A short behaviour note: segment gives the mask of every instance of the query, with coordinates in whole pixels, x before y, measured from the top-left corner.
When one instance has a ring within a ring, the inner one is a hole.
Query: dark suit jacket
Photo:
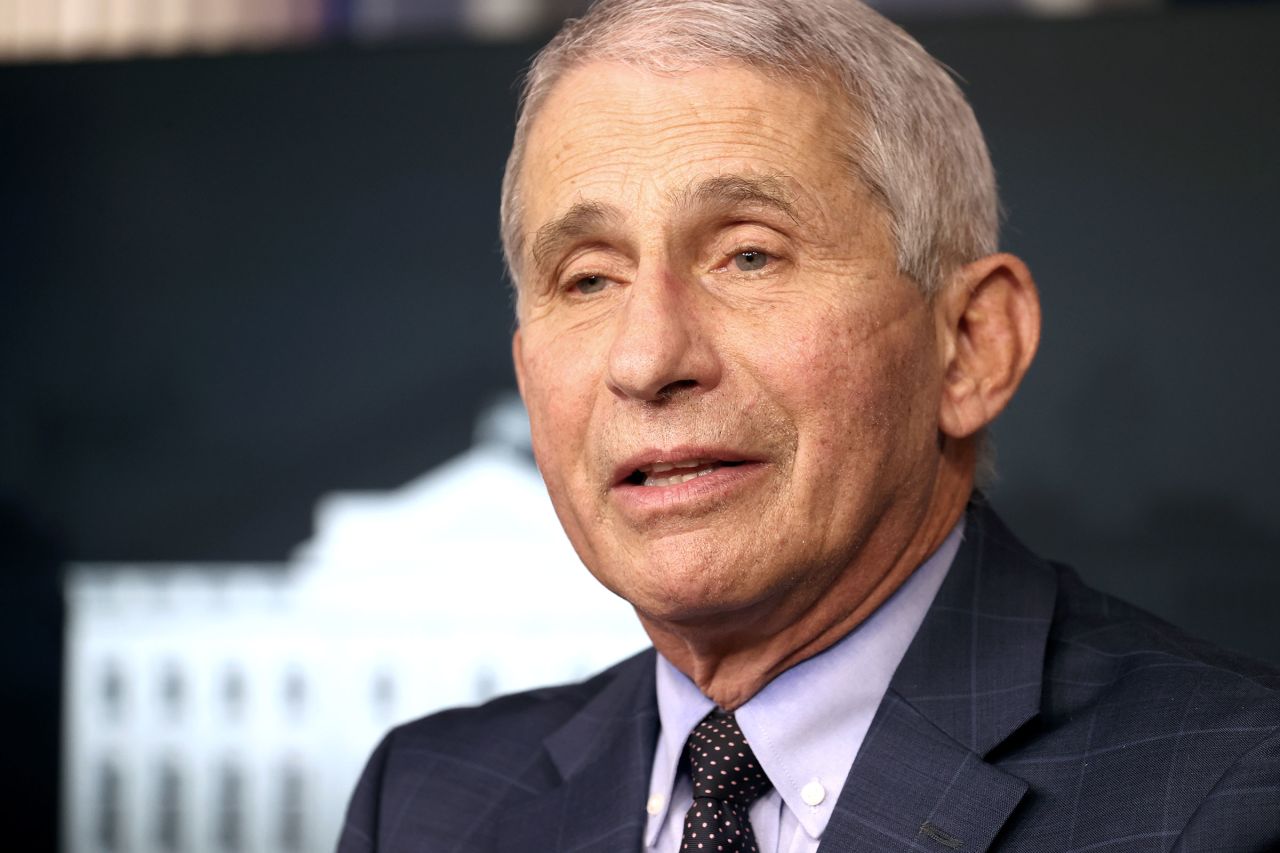
[[[1280,851],[1280,673],[1208,645],[1135,608],[1086,587],[1070,570],[1044,562],[1025,549],[980,501],[971,507],[964,545],[874,718],[822,840],[820,851]],[[633,853],[641,850],[650,767],[658,728],[653,653],[650,649],[586,682],[501,698],[477,708],[446,711],[395,729],[378,746],[352,798],[339,853],[485,851]]]

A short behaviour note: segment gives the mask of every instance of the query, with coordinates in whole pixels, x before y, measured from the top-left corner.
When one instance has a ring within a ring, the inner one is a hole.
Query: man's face
[[[729,613],[750,614],[809,607],[843,572],[884,572],[924,511],[938,466],[937,419],[943,371],[934,310],[913,282],[898,274],[886,217],[852,177],[836,138],[847,119],[835,99],[732,64],[665,76],[611,62],[579,67],[559,81],[532,126],[521,176],[525,237],[515,365],[531,420],[535,454],[560,518],[582,560],[601,581],[651,619],[691,623]]]

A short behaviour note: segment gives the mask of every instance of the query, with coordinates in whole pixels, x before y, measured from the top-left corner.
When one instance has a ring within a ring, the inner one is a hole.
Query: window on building
[[[306,837],[305,778],[300,766],[295,762],[285,763],[280,778],[281,790],[280,794],[279,833],[280,849],[286,853],[300,853],[306,848]]]
[[[217,780],[214,825],[216,848],[224,853],[237,853],[245,849],[244,805],[244,779],[242,771],[234,762],[228,762],[220,769]]]
[[[285,711],[291,721],[297,723],[304,716],[307,699],[307,684],[305,674],[300,666],[294,665],[287,670],[284,678],[283,697]]]
[[[108,660],[103,669],[101,684],[101,702],[103,710],[103,718],[115,724],[123,719],[125,698],[125,684],[123,675],[117,662]]]
[[[380,669],[373,677],[371,689],[371,700],[375,718],[381,721],[389,720],[394,715],[397,699],[397,692],[395,678],[388,669]]]
[[[220,691],[223,710],[229,720],[239,720],[243,715],[247,701],[247,690],[243,673],[238,667],[232,666],[227,669],[223,677]]]
[[[123,850],[123,789],[121,771],[114,760],[108,759],[102,762],[98,772],[96,798],[96,815],[94,836],[97,849],[109,853]]]
[[[184,818],[182,807],[183,791],[183,780],[180,770],[172,760],[166,760],[161,765],[158,772],[157,782],[155,838],[157,849],[166,853],[178,853],[183,850]]]
[[[181,719],[184,707],[186,689],[183,674],[177,663],[169,663],[165,668],[162,675],[160,685],[160,700],[165,718],[170,722],[177,722]]]

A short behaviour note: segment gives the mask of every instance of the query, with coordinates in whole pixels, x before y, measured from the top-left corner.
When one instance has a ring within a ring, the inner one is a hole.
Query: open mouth
[[[694,459],[674,462],[657,462],[637,468],[625,479],[626,483],[637,486],[656,487],[678,485],[709,474],[721,468],[742,465],[742,461],[729,461],[710,459]]]

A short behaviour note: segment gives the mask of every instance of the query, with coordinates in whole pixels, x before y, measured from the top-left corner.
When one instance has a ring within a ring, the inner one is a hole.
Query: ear
[[[1027,265],[1013,255],[1000,253],[984,257],[960,268],[937,297],[935,308],[943,343],[944,373],[939,419],[941,432],[952,438],[968,438],[993,421],[1011,399],[1031,363],[1039,341],[1041,317],[1038,293]]]
[[[522,353],[522,341],[521,330],[518,326],[514,332],[512,338],[512,356],[514,369],[517,383],[517,387],[522,399],[525,399],[524,367]]]

